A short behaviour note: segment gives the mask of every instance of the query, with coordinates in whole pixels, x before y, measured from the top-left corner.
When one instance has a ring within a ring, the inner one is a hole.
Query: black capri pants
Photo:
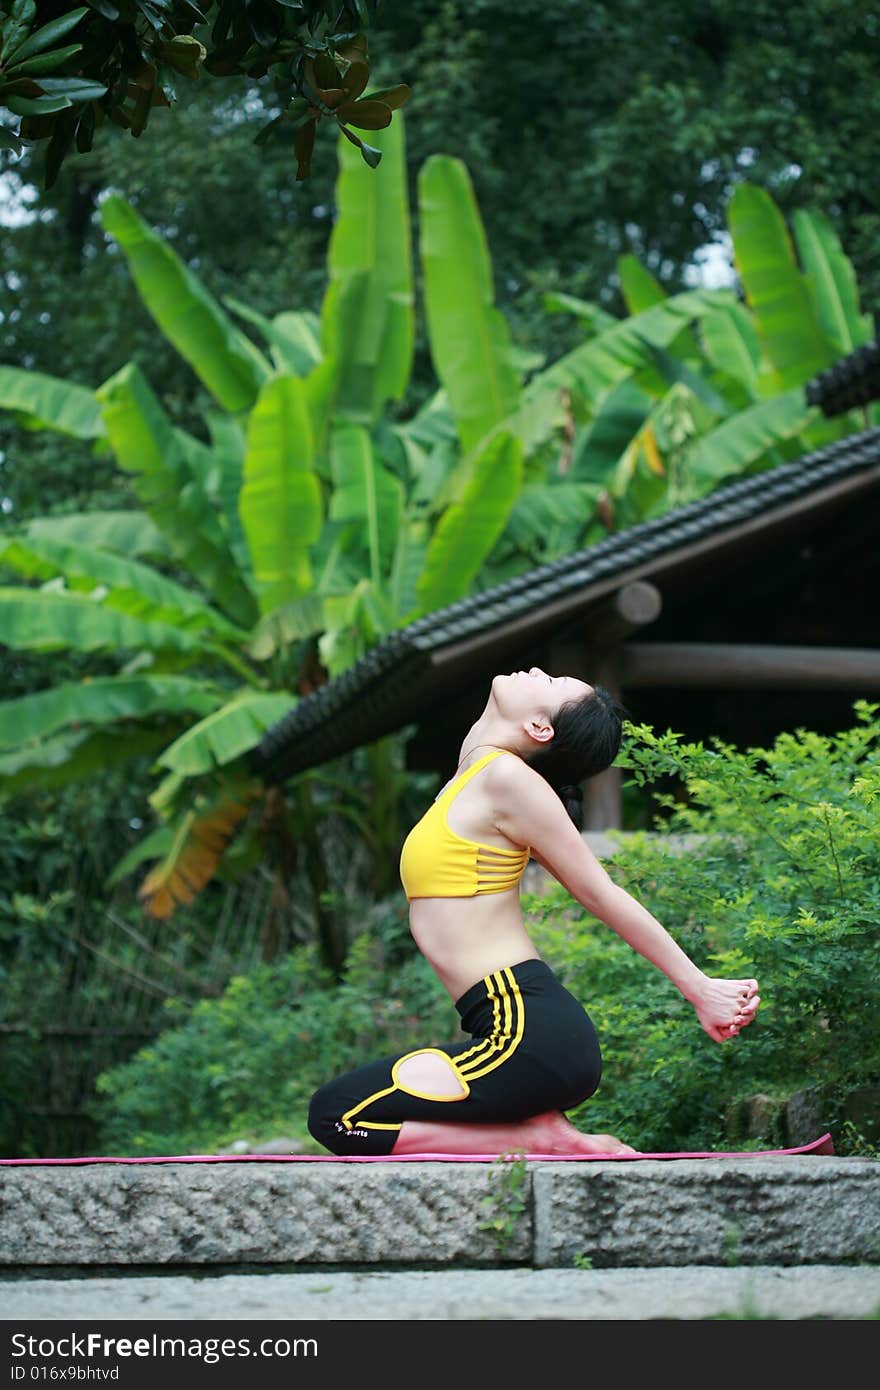
[[[321,1086],[311,1099],[308,1124],[311,1135],[334,1154],[373,1156],[390,1155],[403,1123],[409,1120],[439,1122],[514,1123],[544,1112],[570,1110],[592,1096],[601,1078],[601,1055],[597,1034],[589,1015],[544,961],[531,959],[491,973],[465,992],[455,1005],[469,1040],[420,1049],[368,1063]],[[398,1076],[399,1064],[407,1058],[431,1051],[445,1054],[462,1086],[462,1095],[435,1097],[405,1089]]]

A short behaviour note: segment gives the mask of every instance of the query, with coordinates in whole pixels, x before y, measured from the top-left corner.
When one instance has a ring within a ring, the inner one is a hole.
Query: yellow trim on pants
[[[373,1094],[352,1108],[341,1117],[341,1123],[348,1129],[354,1128],[354,1117],[372,1103],[399,1090],[423,1099],[454,1103],[463,1099],[470,1093],[469,1082],[489,1073],[511,1057],[518,1047],[524,1033],[525,1009],[520,990],[511,969],[507,967],[484,978],[488,996],[493,1002],[493,1030],[491,1036],[454,1058],[440,1049],[428,1047],[416,1049],[395,1061],[392,1066],[392,1085]],[[436,1096],[411,1090],[397,1082],[397,1071],[402,1062],[426,1052],[442,1056],[451,1066],[464,1088],[464,1094],[457,1096]],[[374,1129],[398,1130],[402,1122],[389,1123],[357,1121],[359,1127]]]

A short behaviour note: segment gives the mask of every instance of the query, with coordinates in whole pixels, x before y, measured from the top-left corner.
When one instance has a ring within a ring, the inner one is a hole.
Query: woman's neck
[[[474,753],[484,753],[493,749],[517,753],[517,749],[511,746],[512,742],[509,731],[478,720],[470,729],[460,748],[458,768]]]

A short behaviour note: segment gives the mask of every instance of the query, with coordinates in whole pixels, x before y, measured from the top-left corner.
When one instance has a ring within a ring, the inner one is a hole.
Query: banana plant
[[[239,871],[279,846],[276,873],[309,875],[325,965],[338,972],[345,947],[313,826],[325,815],[350,823],[373,853],[375,892],[391,887],[399,801],[406,783],[392,738],[368,748],[369,788],[321,769],[300,775],[289,792],[254,779],[247,754],[317,684],[342,672],[389,632],[488,583],[583,545],[612,526],[642,519],[772,458],[804,425],[801,391],[767,394],[775,331],[728,291],[698,291],[667,297],[640,267],[621,266],[631,313],[625,320],[585,307],[586,340],[556,362],[535,368],[517,350],[494,302],[490,256],[468,172],[459,160],[434,155],[418,177],[420,246],[427,328],[438,390],[409,418],[404,407],[412,370],[415,312],[403,118],[374,135],[384,157],[373,170],[340,138],[335,218],[321,314],[290,308],[268,318],[231,297],[221,304],[124,200],[110,196],[100,210],[151,316],[208,392],[204,439],[173,425],[141,367],[128,362],[95,389],[0,365],[0,404],[26,428],[55,430],[110,454],[129,480],[140,509],[34,520],[0,542],[0,563],[25,582],[0,588],[0,629],[10,649],[95,651],[102,673],[0,706],[0,792],[58,784],[135,756],[150,756],[159,781],[149,800],[158,823],[114,871],[114,882],[150,864],[138,891],[146,912],[167,919],[217,875]],[[865,327],[828,226],[801,220],[798,231],[819,322],[857,342]],[[578,301],[558,295],[556,309],[578,312]]]
[[[317,814],[340,814],[357,825],[381,865],[392,861],[385,839],[394,834],[393,804],[403,779],[387,740],[370,750],[374,792],[328,790],[332,779],[307,773],[286,803],[249,774],[247,756],[268,728],[290,711],[313,676],[316,645],[328,674],[335,674],[442,588],[442,554],[465,554],[474,570],[515,499],[519,455],[515,440],[495,441],[475,466],[472,489],[481,489],[476,525],[466,496],[421,520],[420,505],[437,479],[426,445],[431,411],[415,417],[411,438],[393,434],[384,415],[408,387],[414,338],[412,272],[402,122],[378,134],[385,158],[372,172],[341,142],[338,205],[321,316],[286,312],[269,321],[242,313],[264,336],[260,347],[234,322],[235,305],[221,305],[129,204],[114,196],[102,203],[103,225],[119,244],[147,310],[208,392],[207,442],[173,425],[140,366],[129,362],[95,390],[10,367],[0,367],[0,403],[26,427],[55,430],[109,452],[130,482],[141,511],[34,520],[0,543],[0,562],[25,582],[0,589],[2,639],[12,649],[81,651],[114,656],[118,670],[0,705],[0,785],[6,794],[89,775],[109,762],[148,754],[160,779],[150,801],[158,823],[114,871],[112,883],[150,863],[137,893],[147,913],[165,919],[200,891],[246,843],[268,844],[284,818],[294,840],[304,841]],[[338,971],[343,947],[323,883],[315,887],[325,964]],[[377,447],[383,437],[402,465],[396,473]]]
[[[597,318],[595,307],[556,295],[548,296],[547,311],[575,313],[590,330],[583,347],[574,351],[581,361],[598,360],[601,374],[588,376],[594,390],[573,395],[578,416],[569,475],[597,488],[596,519],[583,535],[581,543],[696,499],[733,478],[772,467],[861,428],[870,420],[854,412],[829,422],[806,403],[804,387],[814,374],[871,338],[871,323],[860,311],[854,272],[827,217],[801,209],[792,218],[793,238],[767,191],[742,183],[731,198],[728,219],[742,294],[713,291],[705,313],[693,312],[693,323],[664,341],[639,331],[645,317],[677,302],[633,256],[622,256],[618,263],[621,291],[630,316],[622,321],[650,347],[649,359],[615,382],[608,380],[602,339],[619,331],[619,323]],[[604,376],[608,385],[604,395],[594,389]]]

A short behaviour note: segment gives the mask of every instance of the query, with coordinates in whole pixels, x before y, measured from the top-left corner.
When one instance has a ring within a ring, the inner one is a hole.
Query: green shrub
[[[410,941],[404,909],[398,899],[380,904],[349,952],[343,981],[335,989],[322,971],[315,947],[299,947],[282,959],[233,978],[220,998],[186,1006],[168,1000],[169,1028],[125,1063],[101,1074],[96,1083],[97,1097],[90,1108],[100,1127],[103,1152],[146,1154],[211,1152],[241,1138],[256,1140],[281,1134],[299,1138],[306,1152],[320,1151],[305,1128],[310,1095],[324,1080],[384,1053],[402,1052],[421,1044],[427,1032],[443,1038],[450,1029],[449,999],[421,956],[411,947],[401,965],[405,941]]]
[[[686,745],[677,734],[632,726],[621,762],[638,785],[674,777],[686,796],[658,798],[669,815],[659,836],[629,835],[609,867],[613,878],[647,906],[707,974],[758,978],[762,1001],[757,1018],[737,1039],[718,1045],[703,1032],[690,1005],[663,975],[557,886],[522,900],[536,948],[588,1009],[599,1031],[605,1068],[598,1093],[570,1116],[585,1131],[612,1132],[645,1151],[775,1147],[781,1139],[770,1104],[765,1130],[731,1145],[728,1120],[740,1099],[760,1094],[781,1100],[801,1088],[824,1087],[824,1126],[848,1135],[840,1106],[847,1090],[880,1078],[880,847],[875,804],[880,793],[880,728],[876,705],[857,702],[855,726],[833,737],[800,730],[780,735],[772,748],[739,751],[720,741]],[[187,1009],[171,1006],[168,1030],[124,1065],[102,1074],[97,1105],[106,1152],[159,1153],[210,1151],[241,1137],[298,1136],[306,1152],[318,1152],[305,1127],[309,1096],[322,1081],[371,1059],[460,1036],[453,1006],[409,937],[402,894],[379,903],[351,950],[342,984],[333,989],[307,947],[233,980],[222,997]]]
[[[657,917],[702,969],[713,975],[758,978],[762,1003],[756,1020],[736,1039],[718,1046],[703,1033],[690,1006],[662,975],[585,914],[564,912],[570,897],[556,889],[533,905],[535,939],[594,1017],[604,1049],[605,1071],[600,1091],[574,1118],[583,1128],[613,1131],[644,1150],[713,1148],[725,1145],[725,1119],[735,1098],[759,1095],[783,1098],[803,1088],[820,1090],[829,1125],[841,1125],[845,1092],[880,1076],[880,844],[876,803],[880,789],[880,728],[876,705],[858,701],[855,726],[832,737],[801,730],[780,735],[771,748],[739,751],[722,741],[687,745],[673,732],[659,735],[645,726],[631,728],[622,764],[640,786],[666,776],[678,779],[686,799],[667,793],[659,802],[669,814],[661,841],[642,833],[630,836],[613,860],[612,876]],[[773,1106],[766,1107],[766,1127],[751,1147],[777,1144]]]

